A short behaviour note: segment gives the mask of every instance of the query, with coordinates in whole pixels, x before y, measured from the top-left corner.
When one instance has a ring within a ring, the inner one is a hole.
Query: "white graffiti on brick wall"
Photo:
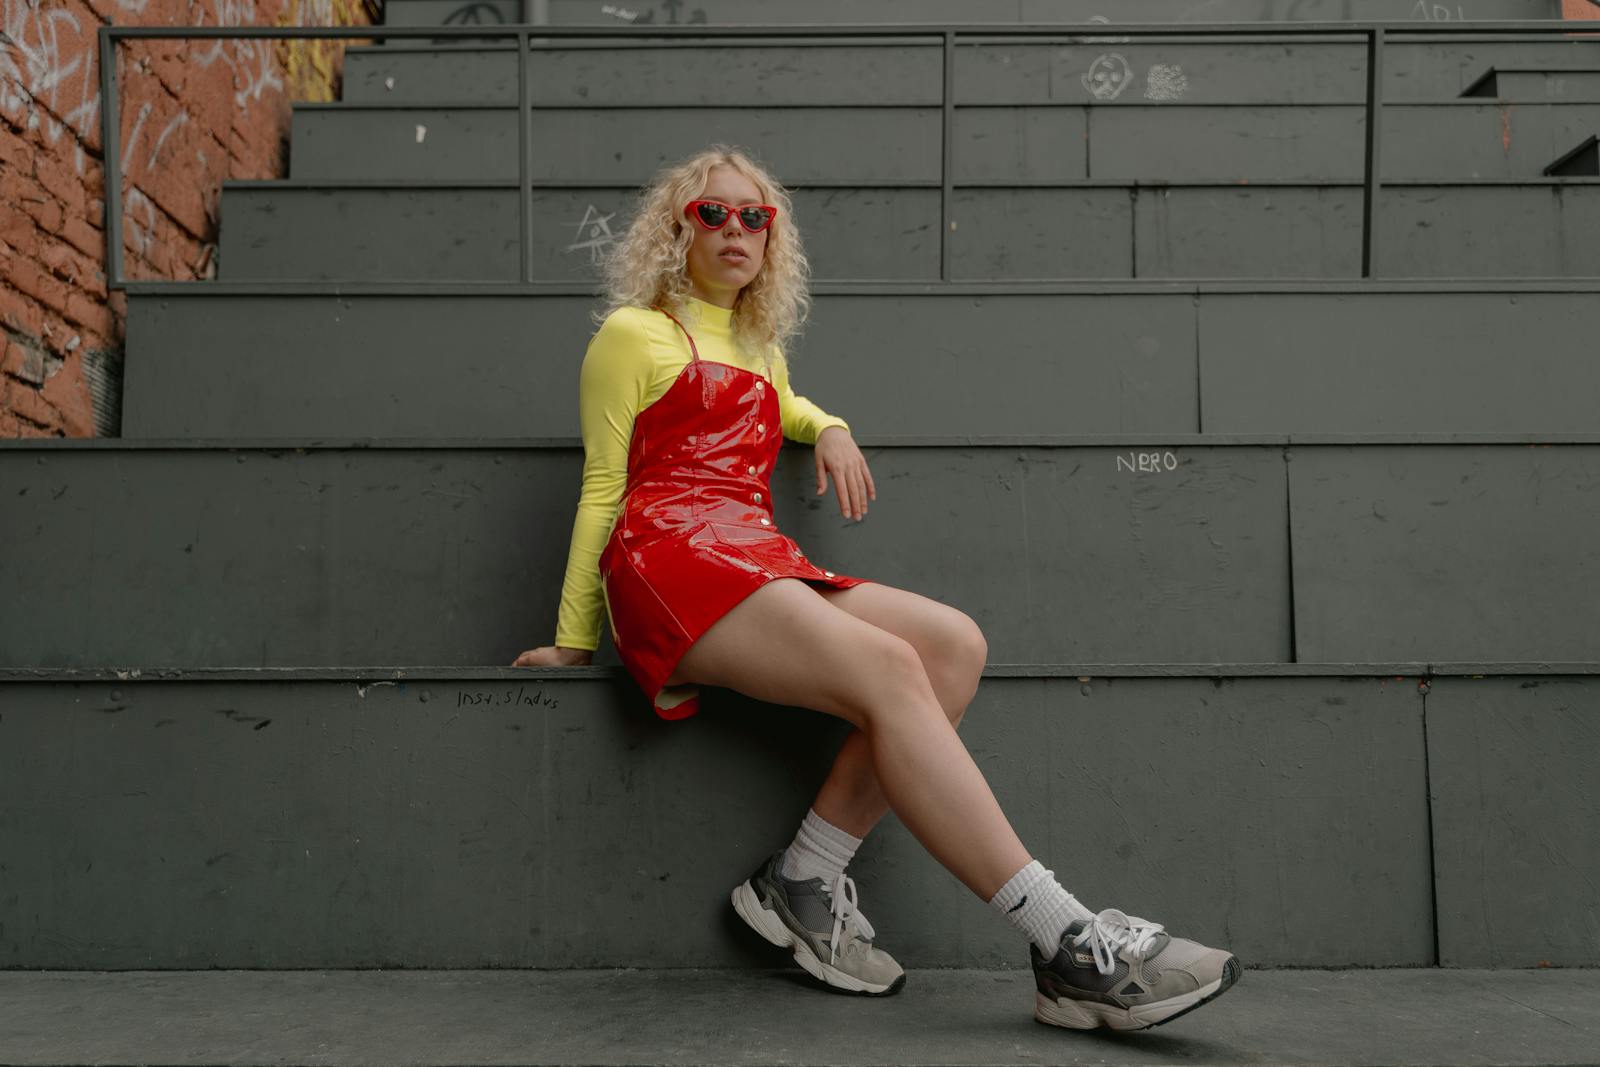
[[[1188,81],[1179,65],[1156,64],[1151,66],[1145,77],[1146,86],[1144,98],[1154,100],[1177,100],[1183,98],[1188,90]]]
[[[1121,95],[1132,81],[1134,74],[1128,62],[1121,54],[1107,53],[1096,58],[1082,78],[1083,85],[1093,97],[1099,100],[1112,100]]]
[[[1418,0],[1411,13],[1412,17],[1430,21],[1448,21],[1452,20],[1465,21],[1466,17],[1463,6],[1458,4],[1453,11],[1448,5],[1427,0]]]
[[[576,225],[576,240],[564,249],[568,253],[589,249],[591,264],[598,264],[603,260],[605,252],[619,237],[610,229],[610,220],[615,217],[615,212],[602,215],[593,204],[586,206],[584,217]]]
[[[216,40],[209,51],[198,53],[195,58],[201,67],[208,68],[220,60],[231,70],[237,87],[235,105],[242,107],[252,100],[258,100],[268,88],[280,94],[284,89],[270,42],[265,40],[236,40],[232,42]],[[256,22],[255,0],[212,0],[211,5],[214,26],[245,26]],[[203,13],[197,24],[208,25]]]
[[[74,13],[58,6],[43,6],[35,0],[3,0],[3,21],[0,26],[0,110],[31,130],[42,129],[46,144],[53,147],[69,128],[80,139],[88,135],[99,118],[99,96],[89,47],[95,39]],[[76,162],[79,174],[84,168],[82,144],[77,145]]]

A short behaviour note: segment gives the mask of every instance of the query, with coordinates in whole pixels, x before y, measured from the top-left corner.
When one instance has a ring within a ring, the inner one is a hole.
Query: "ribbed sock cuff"
[[[828,822],[811,809],[802,822],[793,841],[786,851],[778,872],[782,877],[792,880],[804,880],[821,876],[829,885],[842,873],[861,845],[863,840]]]
[[[1058,949],[1061,937],[1067,926],[1076,918],[1092,918],[1093,914],[1057,882],[1052,871],[1046,869],[1035,859],[1018,871],[991,899],[990,904],[1017,929],[1028,936],[1047,958],[1052,958]]]

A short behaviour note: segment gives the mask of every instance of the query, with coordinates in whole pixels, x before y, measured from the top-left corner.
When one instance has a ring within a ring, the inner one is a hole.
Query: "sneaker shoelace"
[[[866,917],[857,909],[857,895],[854,880],[841,872],[835,879],[830,890],[830,905],[834,920],[830,940],[830,965],[838,960],[841,932],[852,919],[863,941],[870,941],[876,934]]]
[[[1130,916],[1118,909],[1108,908],[1095,915],[1083,932],[1073,940],[1080,946],[1086,940],[1090,942],[1097,969],[1101,974],[1110,975],[1115,967],[1115,952],[1125,945],[1136,958],[1142,959],[1152,946],[1156,936],[1165,928],[1162,924],[1152,923],[1136,916]]]

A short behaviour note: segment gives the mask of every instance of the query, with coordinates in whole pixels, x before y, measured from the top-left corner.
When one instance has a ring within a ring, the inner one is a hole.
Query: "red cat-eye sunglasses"
[[[770,226],[777,213],[776,206],[760,204],[747,204],[736,207],[721,201],[709,199],[696,199],[685,205],[684,212],[692,217],[706,230],[720,229],[726,222],[730,213],[735,214],[743,228],[750,233],[758,233]]]

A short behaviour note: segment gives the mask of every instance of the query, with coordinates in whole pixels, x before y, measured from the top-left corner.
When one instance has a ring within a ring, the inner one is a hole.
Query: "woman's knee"
[[[871,665],[870,670],[858,677],[852,691],[853,710],[866,722],[881,721],[887,716],[914,714],[938,707],[938,699],[921,655],[915,646],[891,631],[873,627],[862,648],[863,660]]]
[[[987,660],[988,648],[986,639],[981,629],[971,617],[957,610],[952,612],[941,629],[935,660],[943,677],[944,690],[951,705],[951,721],[957,725],[964,716],[968,704],[976,692]]]

